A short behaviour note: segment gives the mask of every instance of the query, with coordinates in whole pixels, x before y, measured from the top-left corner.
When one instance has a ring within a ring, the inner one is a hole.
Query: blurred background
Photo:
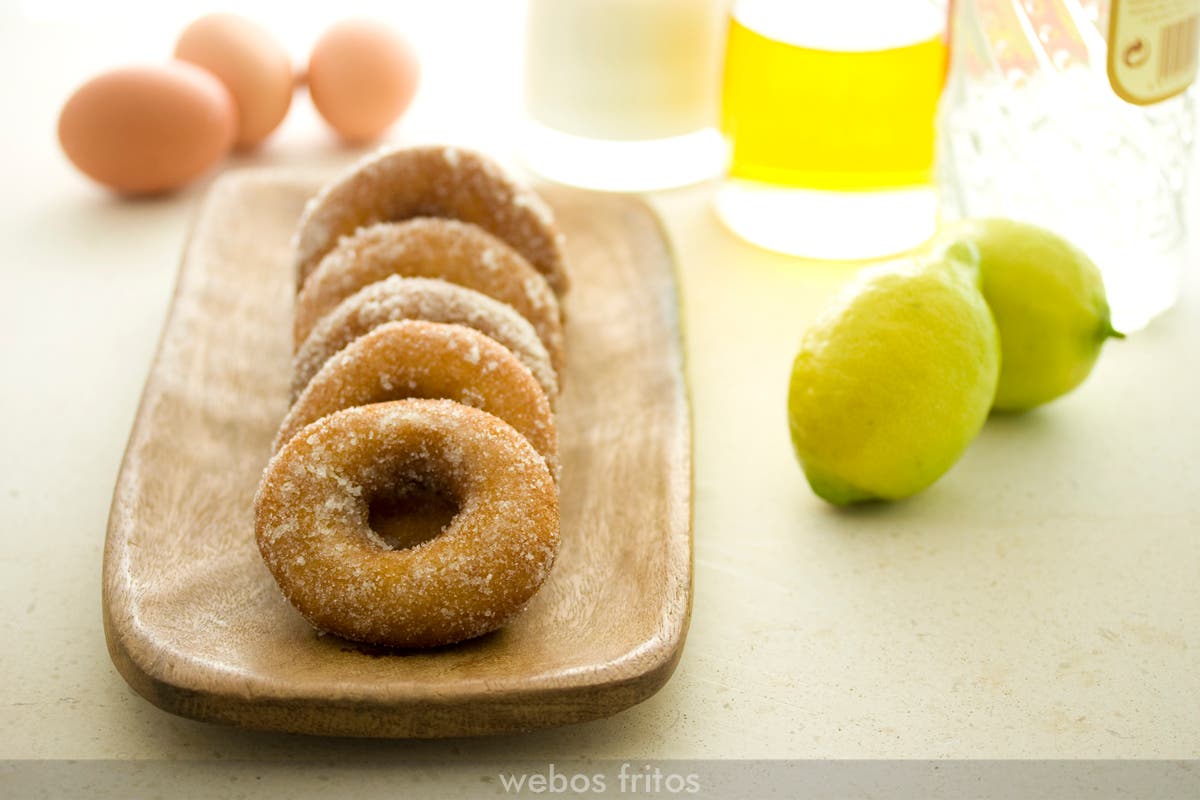
[[[741,238],[770,250],[811,258],[854,261],[893,255],[926,242],[941,222],[963,216],[1007,216],[1049,227],[1084,248],[1104,271],[1118,329],[1137,330],[1174,303],[1187,245],[1187,183],[1196,124],[1192,90],[1143,106],[1118,97],[1107,73],[1110,8],[1108,0],[848,0],[835,4],[795,0],[467,0],[289,4],[252,0],[235,11],[258,22],[286,49],[299,75],[320,35],[341,18],[374,19],[387,25],[414,49],[421,75],[415,100],[378,140],[347,144],[330,131],[301,89],[282,125],[258,149],[236,151],[215,170],[255,165],[340,166],[383,144],[441,142],[481,148],[509,166],[582,187],[622,191],[662,190],[728,176],[707,191],[718,218]],[[10,102],[21,117],[9,131],[28,158],[15,165],[22,180],[86,185],[57,151],[53,120],[72,91],[93,75],[127,64],[162,64],[187,22],[218,9],[206,2],[6,2],[3,14],[24,25],[5,25],[2,42],[9,66],[29,79],[12,81]],[[1183,80],[1194,71],[1200,17],[1192,14],[1148,37],[1125,35],[1115,61],[1133,71]],[[1142,65],[1147,51],[1174,54]],[[185,190],[197,192],[215,172]],[[43,160],[58,168],[47,176]]]
[[[400,143],[434,140],[469,145],[483,145],[505,156],[498,143],[511,142],[520,111],[524,3],[519,0],[442,0],[438,2],[359,0],[334,3],[286,3],[252,0],[225,7],[202,1],[119,0],[101,4],[77,0],[4,2],[3,13],[49,30],[43,35],[14,35],[25,28],[3,25],[5,61],[38,78],[18,85],[28,93],[8,99],[23,113],[42,121],[41,126],[19,125],[20,134],[39,134],[21,146],[57,150],[53,127],[59,108],[72,90],[92,75],[119,65],[168,60],[181,30],[190,20],[212,11],[230,10],[261,22],[288,49],[296,66],[303,66],[317,37],[332,23],[346,17],[367,17],[387,22],[414,46],[422,65],[422,81],[417,96],[401,122],[386,134],[385,141]],[[381,143],[348,149],[321,121],[311,105],[298,98],[281,127],[252,155],[236,155],[224,168],[248,164],[311,164],[344,163]],[[56,158],[65,174],[73,172],[65,159]],[[54,51],[44,48],[47,40],[60,43]]]

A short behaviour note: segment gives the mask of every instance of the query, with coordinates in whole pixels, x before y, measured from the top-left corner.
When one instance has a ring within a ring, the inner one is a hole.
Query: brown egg
[[[287,51],[268,31],[253,21],[235,14],[215,13],[197,19],[182,32],[175,48],[176,58],[196,64],[210,71],[226,85],[237,107],[238,123],[236,147],[251,148],[263,141],[284,119],[291,103],[294,81],[292,66]]]
[[[222,83],[210,73],[189,63],[172,62],[162,65],[120,68],[101,74],[79,87],[63,106],[58,123],[58,137],[63,150],[74,165],[91,178],[122,194],[146,194],[175,189],[210,169],[232,147],[236,126],[236,113],[231,96]]]
[[[314,47],[309,61],[307,78],[310,95],[319,113],[345,139],[352,142],[364,142],[378,137],[407,109],[416,91],[419,78],[419,63],[411,46],[394,31],[380,23],[362,20],[347,20],[334,25],[323,34]]]

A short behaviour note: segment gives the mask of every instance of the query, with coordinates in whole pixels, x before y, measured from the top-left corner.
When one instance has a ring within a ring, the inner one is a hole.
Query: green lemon
[[[788,401],[789,422],[794,449],[814,493],[837,506],[873,499],[901,499],[928,487],[952,466],[980,430],[991,406],[999,373],[1000,353],[995,323],[977,286],[976,254],[970,246],[957,245],[908,261],[865,270],[806,331],[792,369]]]
[[[941,243],[969,242],[978,249],[981,287],[998,326],[1002,351],[1002,364],[994,408],[1018,412],[1040,405],[1071,391],[1088,376],[1106,339],[1122,336],[1113,329],[1101,273],[1086,254],[1059,236],[1034,225],[1003,219],[981,219],[958,222],[940,235]]]

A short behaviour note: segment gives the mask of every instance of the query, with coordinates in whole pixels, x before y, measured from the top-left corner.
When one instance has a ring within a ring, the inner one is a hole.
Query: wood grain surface
[[[431,651],[387,652],[316,634],[282,597],[253,544],[252,498],[288,397],[293,286],[288,243],[303,203],[326,176],[268,170],[233,173],[217,182],[202,207],[183,259],[173,303],[116,484],[104,556],[103,611],[109,651],[119,671],[136,691],[166,711],[198,719],[290,732],[379,737],[435,737],[500,733],[566,724],[612,714],[647,698],[668,680],[683,647],[691,604],[691,435],[672,257],[655,216],[637,199],[554,188],[543,191],[566,233],[573,288],[566,302],[568,364],[558,415],[563,465],[561,504],[562,549],[550,579],[523,614],[504,630],[464,644]]]

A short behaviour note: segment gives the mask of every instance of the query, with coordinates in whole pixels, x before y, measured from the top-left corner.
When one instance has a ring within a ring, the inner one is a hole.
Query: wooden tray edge
[[[575,679],[533,691],[506,693],[501,700],[485,695],[466,695],[449,702],[428,703],[421,699],[403,703],[349,698],[333,702],[293,696],[220,693],[192,686],[173,677],[175,665],[185,660],[170,652],[152,660],[140,660],[131,644],[142,639],[133,620],[121,621],[114,616],[118,598],[126,592],[119,580],[120,558],[128,544],[131,527],[126,513],[132,505],[131,466],[146,435],[146,407],[160,392],[161,359],[180,310],[182,292],[194,267],[187,258],[197,232],[219,197],[243,184],[286,178],[300,183],[304,179],[294,170],[270,167],[239,170],[219,177],[196,210],[185,241],[173,291],[119,469],[108,519],[102,566],[102,616],[107,649],[117,671],[136,693],[163,710],[191,719],[280,732],[372,738],[443,738],[511,733],[571,724],[610,716],[648,699],[662,688],[675,671],[685,645],[693,603],[694,561],[694,422],[677,268],[671,270],[677,335],[672,343],[679,356],[678,386],[685,420],[675,444],[675,456],[686,466],[686,521],[678,528],[685,534],[669,538],[670,559],[682,567],[687,578],[668,602],[672,612],[682,604],[677,623],[660,636],[642,643],[642,657],[623,659],[616,665],[624,674],[613,679],[614,668],[588,673],[589,680]],[[662,222],[651,206],[638,196],[623,196],[655,229],[674,266],[674,248]],[[375,723],[364,730],[364,715]]]

